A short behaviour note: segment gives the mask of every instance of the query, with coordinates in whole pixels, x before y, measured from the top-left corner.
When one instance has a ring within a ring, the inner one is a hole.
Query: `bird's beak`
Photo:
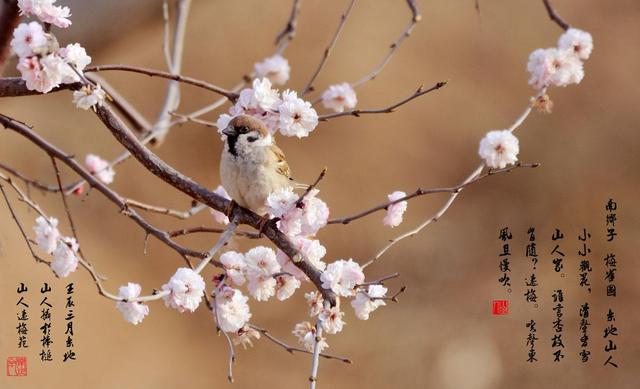
[[[222,130],[222,134],[227,135],[225,136],[230,136],[234,134],[235,134],[235,132],[234,128],[229,126]]]

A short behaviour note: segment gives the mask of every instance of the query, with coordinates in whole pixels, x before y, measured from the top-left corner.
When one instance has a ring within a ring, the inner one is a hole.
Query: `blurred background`
[[[521,143],[521,161],[542,163],[536,170],[522,169],[487,179],[465,190],[441,220],[391,249],[365,273],[370,280],[398,271],[402,277],[387,284],[392,291],[408,286],[398,303],[377,310],[367,322],[356,319],[348,305],[344,332],[328,338],[330,353],[352,358],[353,365],[321,359],[319,388],[634,388],[640,362],[637,263],[640,210],[638,110],[640,91],[633,82],[640,65],[638,50],[640,3],[636,1],[555,0],[556,10],[572,25],[592,33],[595,44],[582,84],[549,90],[556,107],[551,115],[535,113],[516,131]],[[532,93],[525,68],[529,53],[538,47],[553,47],[562,30],[548,18],[541,0],[480,1],[479,13],[473,1],[417,1],[424,18],[378,78],[357,89],[360,108],[384,107],[410,94],[418,86],[449,79],[447,87],[409,103],[391,114],[341,118],[320,124],[308,139],[278,138],[297,180],[311,182],[325,165],[329,172],[319,188],[334,217],[350,214],[383,202],[391,191],[456,185],[478,165],[477,143],[488,130],[507,128],[520,115]],[[180,314],[158,302],[150,304],[151,314],[137,327],[125,322],[111,301],[98,296],[87,272],[80,270],[63,280],[56,279],[48,268],[33,261],[5,205],[0,207],[0,359],[23,354],[29,358],[28,377],[0,377],[0,388],[60,387],[83,388],[232,387],[226,380],[227,347],[204,304],[194,314]],[[192,1],[182,73],[230,88],[259,61],[274,53],[274,38],[289,17],[291,0]],[[146,294],[163,284],[184,261],[152,237],[144,254],[144,233],[95,190],[84,200],[70,198],[85,254],[108,280],[104,284],[112,291],[129,281],[141,283]],[[79,41],[97,64],[121,63],[163,69],[161,1],[60,1],[72,8],[74,26],[56,35],[62,44]],[[403,0],[358,1],[317,83],[318,93],[332,83],[357,80],[377,65],[411,17]],[[88,152],[112,159],[122,149],[92,113],[75,109],[68,91],[44,96],[0,100],[0,112],[32,124],[38,133],[81,160]],[[327,248],[327,262],[343,257],[365,262],[390,239],[427,219],[447,201],[445,194],[412,199],[403,224],[394,229],[382,225],[382,212],[345,226],[329,225],[318,236]],[[301,354],[291,355],[263,338],[250,350],[237,349],[234,388],[298,388],[307,386],[311,358]],[[299,90],[307,83],[335,29],[346,1],[303,1],[297,35],[285,53],[293,69],[288,87]],[[153,150],[171,165],[208,187],[217,187],[221,143],[214,129],[190,123],[174,128],[161,148]],[[126,197],[179,209],[188,209],[191,201],[150,174],[133,160],[119,166],[113,188]],[[307,319],[302,290],[284,303],[251,301],[253,322],[293,345],[293,324]],[[10,130],[1,132],[0,161],[44,181],[56,182],[48,157]],[[102,74],[153,122],[164,97],[166,81],[140,75],[110,72]],[[45,281],[53,286],[53,364],[39,362],[39,288]],[[560,287],[565,291],[564,360],[554,364],[551,345],[552,291]],[[64,364],[64,287],[70,280],[76,284],[75,362]],[[540,260],[537,270],[539,307],[524,302],[525,280],[532,268],[524,255],[527,228],[536,227]],[[21,281],[28,285],[31,311],[28,351],[17,349],[16,289]],[[499,229],[506,226],[512,230],[512,293],[498,284]],[[584,227],[591,231],[592,294],[578,287],[578,234]],[[618,369],[606,366],[603,335],[608,307],[616,311]],[[591,304],[590,361],[582,364],[579,354],[578,308],[587,300]],[[213,101],[217,95],[183,85],[180,112],[187,113]],[[207,211],[186,222],[151,214],[143,215],[160,228],[171,229],[214,224]],[[606,298],[603,256],[612,249],[618,257],[617,298]],[[556,227],[565,232],[565,278],[553,272],[551,235]],[[31,192],[49,214],[59,216],[62,233],[70,234],[59,196]],[[618,203],[617,240],[605,243],[605,202],[611,197]],[[527,364],[525,320],[538,322],[537,363]],[[196,249],[209,248],[216,237],[203,234],[178,239]],[[509,315],[492,316],[491,300],[510,299]],[[18,203],[18,215],[30,231],[35,215]],[[231,246],[244,250],[256,243],[237,238]],[[65,169],[64,182],[76,179]],[[220,111],[204,116],[214,122]],[[6,74],[17,74],[12,63]]]

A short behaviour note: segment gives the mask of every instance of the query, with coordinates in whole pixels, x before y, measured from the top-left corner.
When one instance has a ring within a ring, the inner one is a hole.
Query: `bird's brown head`
[[[229,152],[235,156],[257,147],[263,147],[271,145],[272,141],[272,137],[267,127],[260,119],[246,115],[240,115],[235,117],[231,120],[226,128],[222,130],[222,134],[226,136],[225,140]]]

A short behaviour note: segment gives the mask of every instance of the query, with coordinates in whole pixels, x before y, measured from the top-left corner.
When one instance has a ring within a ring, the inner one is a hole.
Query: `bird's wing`
[[[283,152],[279,147],[273,144],[270,149],[274,155],[276,163],[275,162],[276,171],[280,174],[290,179],[291,179],[291,174],[290,169]]]

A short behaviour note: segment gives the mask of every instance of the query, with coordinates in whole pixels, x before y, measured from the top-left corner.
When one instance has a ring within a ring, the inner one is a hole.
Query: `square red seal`
[[[507,300],[493,300],[492,303],[492,314],[495,315],[507,315],[509,312],[509,301]]]
[[[27,376],[27,358],[24,356],[16,356],[12,357],[7,357],[6,366],[6,376]]]

